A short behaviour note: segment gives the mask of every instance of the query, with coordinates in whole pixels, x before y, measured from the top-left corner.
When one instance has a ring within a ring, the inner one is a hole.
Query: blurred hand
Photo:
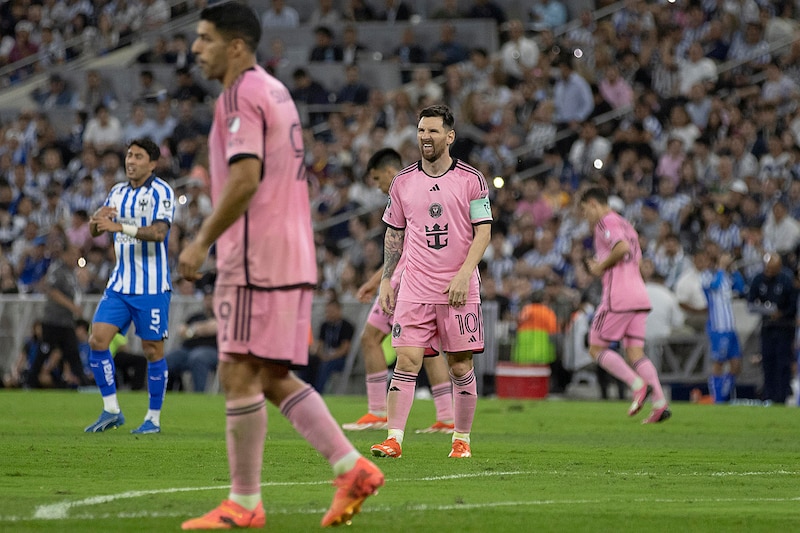
[[[178,271],[183,278],[194,281],[201,277],[199,270],[205,260],[208,253],[208,248],[200,244],[195,240],[190,243],[180,254],[179,258]]]

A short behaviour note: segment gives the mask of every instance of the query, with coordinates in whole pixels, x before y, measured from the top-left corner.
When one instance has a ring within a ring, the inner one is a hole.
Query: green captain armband
[[[492,215],[489,198],[487,197],[477,199],[470,202],[470,216],[471,220],[480,220],[488,218],[491,218]]]

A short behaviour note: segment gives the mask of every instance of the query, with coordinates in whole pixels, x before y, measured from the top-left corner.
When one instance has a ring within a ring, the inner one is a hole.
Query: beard
[[[438,146],[434,143],[432,146],[432,151],[428,156],[426,153],[421,142],[419,146],[422,157],[429,162],[433,162],[439,159],[443,155],[444,151],[444,146]]]

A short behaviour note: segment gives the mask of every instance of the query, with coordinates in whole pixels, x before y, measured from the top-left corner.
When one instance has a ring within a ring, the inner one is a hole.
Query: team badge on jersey
[[[399,323],[395,323],[393,326],[392,331],[392,335],[394,338],[398,338],[400,336],[401,332],[401,327]]]
[[[443,209],[441,205],[442,204],[434,203],[430,205],[429,210],[429,215],[433,218],[439,218],[443,213]]]

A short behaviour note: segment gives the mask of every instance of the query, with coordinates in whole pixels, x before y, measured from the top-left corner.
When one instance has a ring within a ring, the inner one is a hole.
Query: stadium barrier
[[[648,354],[659,370],[663,384],[704,383],[710,372],[706,334],[682,332],[648,346]],[[46,299],[41,295],[1,295],[0,304],[0,374],[7,372],[15,361],[36,320],[41,319]],[[475,370],[479,395],[494,394],[496,368],[499,361],[509,361],[514,343],[514,325],[498,320],[498,305],[494,302],[484,302],[482,306],[484,319],[485,352],[475,358]],[[354,324],[356,332],[343,371],[333,379],[332,394],[365,394],[363,359],[359,355],[360,349],[359,338],[365,324],[371,305],[346,300],[342,304],[343,316]],[[758,352],[758,338],[759,317],[748,313],[744,300],[735,300],[734,307],[740,341],[744,357],[741,383],[757,383],[761,377],[758,365],[750,361],[750,356]],[[564,349],[571,341],[569,334],[560,334],[555,337],[559,360],[574,374],[573,381],[586,378],[591,362],[587,355],[574,354]],[[175,333],[188,317],[202,309],[202,301],[199,297],[174,295],[170,309],[169,329]],[[313,302],[312,325],[315,335],[324,319],[325,299],[317,298]],[[82,299],[83,316],[90,321],[100,299],[100,295],[88,295]],[[141,344],[132,327],[128,334],[128,351],[141,354]],[[180,345],[181,340],[174,335],[166,340],[165,349],[166,353]]]

